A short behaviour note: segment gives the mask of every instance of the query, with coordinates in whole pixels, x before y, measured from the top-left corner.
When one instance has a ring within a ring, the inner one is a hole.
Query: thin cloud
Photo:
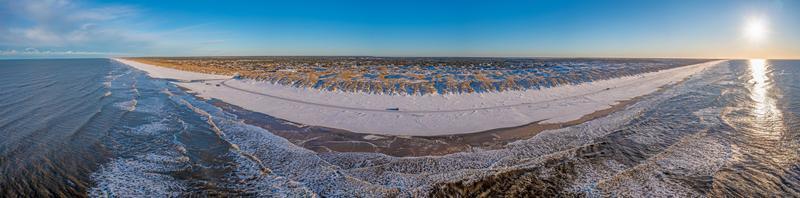
[[[0,49],[16,49],[2,51],[7,55],[14,54],[18,56],[31,55],[39,55],[45,53],[23,53],[21,49],[28,47],[43,49],[59,49],[50,52],[62,55],[78,54],[95,55],[104,55],[111,54],[102,51],[114,51],[140,55],[148,55],[165,53],[174,54],[186,54],[193,53],[196,49],[217,46],[226,40],[218,38],[204,38],[211,34],[219,34],[213,32],[203,31],[207,29],[218,30],[212,27],[214,23],[200,23],[170,28],[157,28],[167,20],[157,18],[144,12],[135,6],[127,5],[100,5],[68,0],[42,0],[8,1],[0,0],[0,34]]]
[[[208,40],[199,42],[199,44],[206,45],[218,44],[226,42],[224,41],[226,40],[218,39],[216,40]]]
[[[117,55],[124,55],[127,53],[112,52],[108,52],[86,51],[76,51],[68,50],[64,51],[44,50],[39,50],[35,48],[27,48],[23,50],[17,50],[13,49],[9,50],[0,50],[0,56],[10,56],[31,55],[36,56],[59,55],[78,55],[82,56],[89,55],[102,55],[106,56]]]
[[[114,49],[123,49],[128,46],[144,46],[151,45],[154,41],[131,36],[128,29],[124,29],[126,20],[138,16],[138,11],[135,7],[123,5],[99,6],[93,6],[67,0],[28,0],[24,1],[13,1],[5,3],[0,9],[0,17],[6,18],[3,26],[0,26],[0,47],[11,48],[18,48],[29,46],[48,48],[91,49],[100,47]],[[64,55],[82,52],[91,52],[85,50],[67,51],[56,51]],[[11,53],[7,49],[5,53]]]

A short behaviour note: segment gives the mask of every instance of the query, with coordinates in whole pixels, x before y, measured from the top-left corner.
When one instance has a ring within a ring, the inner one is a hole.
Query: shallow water
[[[193,96],[164,80],[150,78],[142,72],[106,59],[78,59],[74,60],[18,60],[0,61],[0,179],[0,191],[5,197],[32,196],[113,196],[132,197],[148,195],[181,196],[198,195],[291,196],[335,196],[359,195],[382,196],[447,195],[458,193],[467,195],[562,194],[585,196],[800,196],[800,172],[798,135],[800,123],[800,61],[731,61],[694,76],[686,81],[646,97],[622,111],[572,127],[544,132],[530,139],[513,143],[502,149],[461,153],[442,156],[403,158],[373,153],[316,153],[297,146],[263,129],[246,124],[234,115]]]

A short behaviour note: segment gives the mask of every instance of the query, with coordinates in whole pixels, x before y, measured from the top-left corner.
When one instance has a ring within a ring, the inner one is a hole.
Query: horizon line
[[[364,55],[186,55],[184,56],[109,56],[87,57],[41,57],[37,56],[31,57],[14,57],[8,58],[0,56],[0,60],[26,60],[49,59],[102,59],[125,58],[167,58],[190,57],[274,57],[366,57],[389,58],[502,58],[511,59],[515,58],[522,59],[697,59],[720,60],[745,60],[754,59],[777,60],[800,60],[800,57],[796,58],[775,58],[731,57],[632,57],[610,56],[386,56]]]

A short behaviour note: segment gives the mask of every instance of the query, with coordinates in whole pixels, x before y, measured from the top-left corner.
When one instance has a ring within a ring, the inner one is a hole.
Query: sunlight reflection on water
[[[767,95],[769,88],[767,82],[768,78],[767,73],[767,67],[766,60],[762,59],[749,59],[750,68],[752,76],[752,82],[751,93],[750,97],[755,101],[755,105],[754,112],[757,117],[762,118],[766,116],[774,110],[778,110],[775,107],[774,101],[769,99]]]
[[[769,74],[772,69],[767,60],[761,59],[751,59],[749,62],[752,78],[751,83],[752,84],[750,97],[754,102],[753,114],[755,118],[753,121],[757,130],[768,134],[763,135],[771,135],[780,136],[780,134],[769,134],[769,131],[776,132],[782,131],[782,115],[781,111],[777,106],[777,101],[770,93],[772,90],[772,85]]]

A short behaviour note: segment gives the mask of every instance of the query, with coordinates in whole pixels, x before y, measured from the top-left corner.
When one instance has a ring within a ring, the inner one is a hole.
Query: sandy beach
[[[160,67],[122,59],[113,59],[146,72],[154,78],[165,78],[178,80],[177,85],[187,88],[201,97],[218,99],[240,107],[297,123],[347,130],[352,132],[385,135],[416,136],[435,136],[471,133],[501,128],[521,126],[536,122],[543,124],[565,123],[579,119],[583,116],[609,108],[623,101],[651,93],[666,85],[672,84],[724,61],[715,61],[620,78],[535,90],[456,94],[402,95],[371,94],[352,92],[330,91],[294,87],[246,79],[234,79],[230,76],[205,74]]]

